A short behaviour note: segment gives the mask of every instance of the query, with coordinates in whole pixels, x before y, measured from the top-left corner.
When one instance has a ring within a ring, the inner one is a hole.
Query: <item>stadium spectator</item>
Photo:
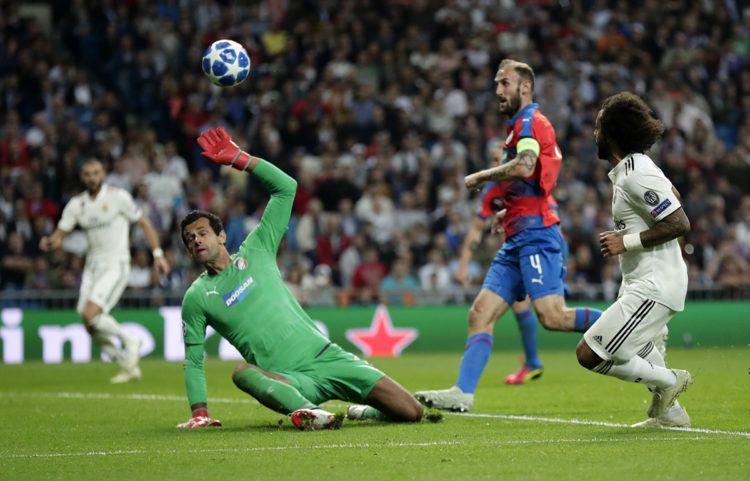
[[[393,263],[391,271],[380,283],[380,290],[383,294],[385,302],[390,305],[413,304],[414,300],[414,295],[419,286],[417,279],[410,273],[410,260],[404,256],[396,259]]]
[[[419,268],[418,274],[421,286],[423,290],[444,292],[452,286],[451,272],[446,262],[444,254],[440,249],[431,249],[428,255],[428,262]]]
[[[354,270],[351,277],[352,295],[352,299],[363,304],[368,304],[378,300],[378,290],[381,283],[387,273],[387,268],[380,258],[380,254],[376,246],[369,245],[364,247],[364,253],[361,261]]]
[[[6,252],[0,265],[0,285],[3,289],[20,290],[24,288],[26,283],[26,275],[32,268],[34,264],[34,259],[25,253],[23,239],[18,232],[13,232],[8,236]]]

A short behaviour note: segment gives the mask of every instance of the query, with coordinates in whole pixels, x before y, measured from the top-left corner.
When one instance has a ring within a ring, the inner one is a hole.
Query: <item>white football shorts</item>
[[[648,343],[667,333],[665,328],[668,322],[674,315],[675,311],[655,301],[631,292],[625,292],[618,300],[605,310],[593,326],[583,335],[588,346],[601,358],[605,360],[612,360],[625,362],[634,356]]]
[[[129,260],[104,260],[87,260],[83,273],[77,308],[77,312],[81,314],[88,300],[101,308],[104,313],[108,313],[117,303],[127,285],[130,268]]]

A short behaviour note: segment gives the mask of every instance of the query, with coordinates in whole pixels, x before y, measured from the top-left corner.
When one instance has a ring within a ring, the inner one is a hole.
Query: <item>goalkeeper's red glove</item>
[[[217,427],[222,425],[220,421],[209,417],[207,409],[200,409],[193,412],[191,419],[183,423],[178,424],[176,427],[179,429],[191,429],[216,426]]]
[[[206,130],[198,137],[197,141],[203,150],[202,154],[211,160],[215,163],[223,165],[229,165],[238,170],[245,170],[249,164],[252,157],[241,149],[232,139],[230,135],[221,127]]]

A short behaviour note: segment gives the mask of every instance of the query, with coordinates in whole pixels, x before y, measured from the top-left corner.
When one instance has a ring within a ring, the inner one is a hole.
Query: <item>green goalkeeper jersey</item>
[[[293,369],[311,359],[330,342],[323,336],[286,287],[277,266],[276,255],[279,243],[286,231],[296,190],[296,181],[268,162],[261,160],[253,171],[270,191],[271,196],[259,224],[247,237],[227,268],[214,276],[204,272],[188,289],[183,299],[182,312],[185,352],[184,376],[190,405],[207,401],[207,394],[203,361],[206,326],[210,326],[241,352],[246,361],[268,371],[277,372]]]

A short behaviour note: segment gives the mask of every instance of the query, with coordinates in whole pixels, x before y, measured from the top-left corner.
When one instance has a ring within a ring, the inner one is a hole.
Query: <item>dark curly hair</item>
[[[223,230],[223,224],[219,217],[212,213],[205,211],[193,210],[184,217],[181,222],[181,236],[184,244],[187,246],[187,242],[184,233],[184,229],[190,224],[201,218],[205,218],[209,220],[209,224],[216,235],[220,234]]]
[[[606,98],[602,105],[602,113],[600,121],[600,127],[606,140],[613,142],[623,154],[642,153],[648,150],[663,135],[665,128],[662,122],[656,118],[648,105],[638,96],[630,92],[621,92]]]

